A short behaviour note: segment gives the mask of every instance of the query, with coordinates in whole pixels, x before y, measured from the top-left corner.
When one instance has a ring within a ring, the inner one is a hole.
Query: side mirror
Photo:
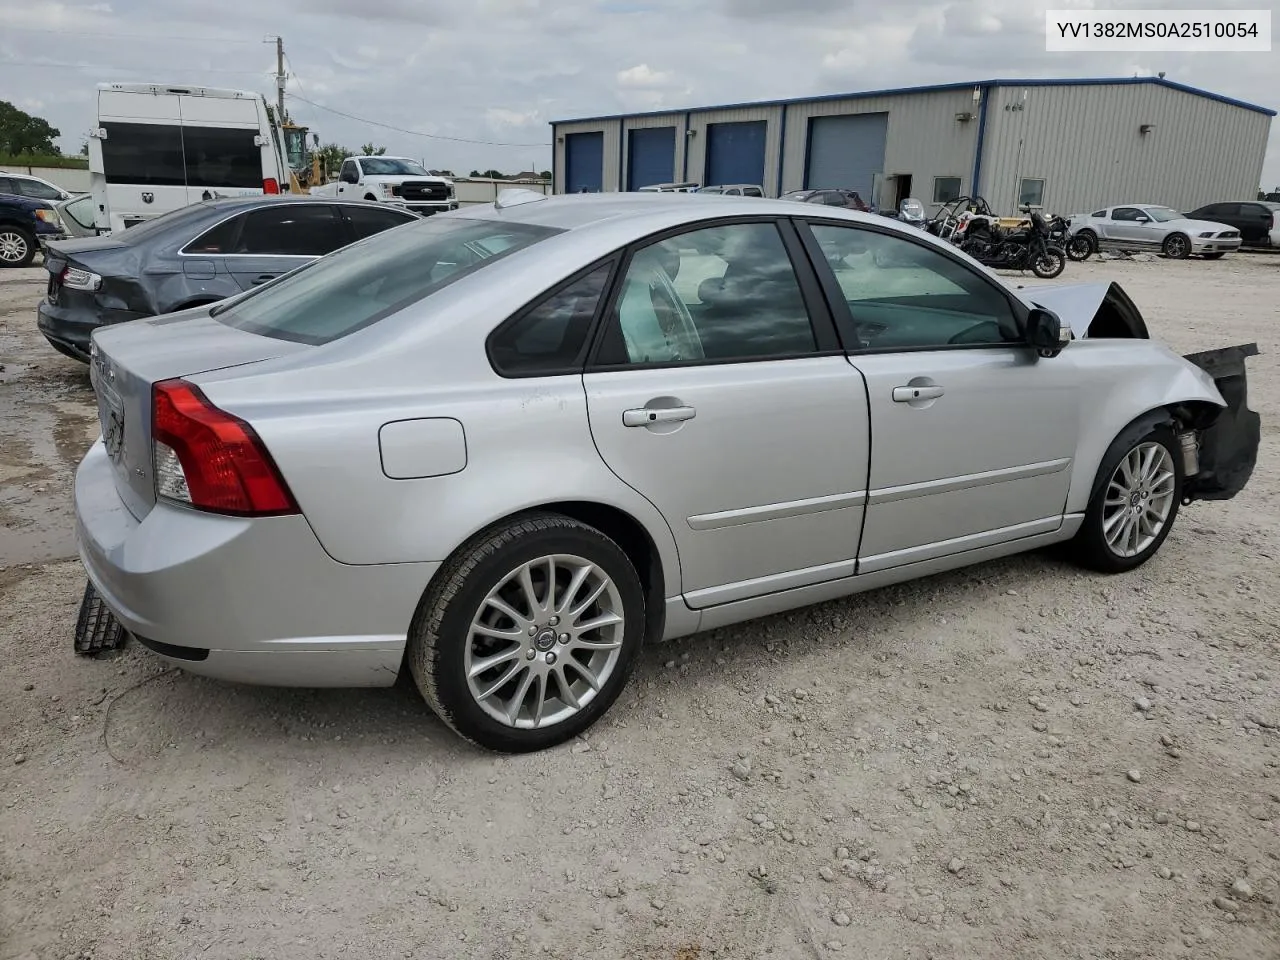
[[[1041,357],[1050,358],[1057,356],[1067,345],[1072,337],[1070,327],[1062,324],[1060,319],[1054,312],[1037,307],[1032,309],[1028,317],[1026,329],[1026,341]]]
[[[1141,223],[1146,223],[1150,222],[1148,217],[1140,215],[1134,218],[1134,222]]]

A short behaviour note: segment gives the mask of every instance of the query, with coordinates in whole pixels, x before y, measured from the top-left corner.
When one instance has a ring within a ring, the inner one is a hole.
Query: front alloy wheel
[[[1184,234],[1173,234],[1164,240],[1163,251],[1166,257],[1173,259],[1185,259],[1190,255],[1191,249],[1190,241]]]
[[[458,734],[485,748],[507,752],[525,752],[551,747],[585,731],[609,708],[620,693],[643,642],[646,628],[644,592],[632,561],[615,542],[598,529],[560,515],[541,513],[506,520],[480,533],[464,544],[437,574],[419,606],[409,637],[408,662],[418,687],[434,711]]]
[[[24,267],[30,264],[34,258],[35,248],[33,239],[24,231],[12,227],[0,228],[0,265],[8,267]]]
[[[1157,552],[1172,528],[1178,513],[1184,478],[1179,442],[1172,426],[1168,423],[1132,427],[1114,441],[1101,462],[1083,522],[1069,549],[1082,566],[1105,573],[1116,573],[1131,570],[1143,564]]]

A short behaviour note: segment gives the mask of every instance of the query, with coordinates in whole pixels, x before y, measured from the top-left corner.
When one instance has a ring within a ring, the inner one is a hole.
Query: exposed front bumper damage
[[[1246,358],[1259,355],[1257,343],[1251,343],[1186,355],[1186,359],[1212,377],[1227,406],[1200,430],[1199,471],[1186,479],[1183,493],[1185,502],[1196,500],[1227,500],[1236,496],[1247,484],[1255,467],[1261,434],[1261,416],[1248,408]]]

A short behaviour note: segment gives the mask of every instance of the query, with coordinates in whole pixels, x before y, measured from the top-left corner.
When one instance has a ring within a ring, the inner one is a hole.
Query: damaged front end
[[[1247,484],[1255,467],[1261,434],[1261,419],[1257,413],[1248,409],[1246,359],[1259,354],[1257,343],[1251,343],[1186,355],[1186,359],[1211,377],[1227,405],[1223,409],[1175,410],[1180,421],[1192,430],[1182,435],[1185,472],[1183,504],[1199,500],[1228,500],[1236,496]]]

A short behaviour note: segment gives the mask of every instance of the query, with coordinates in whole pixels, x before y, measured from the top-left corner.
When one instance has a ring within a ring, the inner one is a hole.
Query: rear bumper
[[[45,298],[37,306],[37,327],[54,348],[68,356],[86,363],[89,359],[91,337],[94,330],[102,326],[134,320],[149,315],[135,312],[112,310],[97,311],[80,307],[69,307],[52,304]]]
[[[115,489],[114,468],[100,439],[83,459],[75,478],[76,527],[81,559],[89,579],[122,625],[157,655],[189,672],[224,680],[262,685],[317,687],[369,687],[393,685],[400,668],[409,625],[424,588],[440,564],[418,563],[355,566],[338,563],[325,553],[304,517],[230,518],[159,503],[140,522],[126,509]]]

